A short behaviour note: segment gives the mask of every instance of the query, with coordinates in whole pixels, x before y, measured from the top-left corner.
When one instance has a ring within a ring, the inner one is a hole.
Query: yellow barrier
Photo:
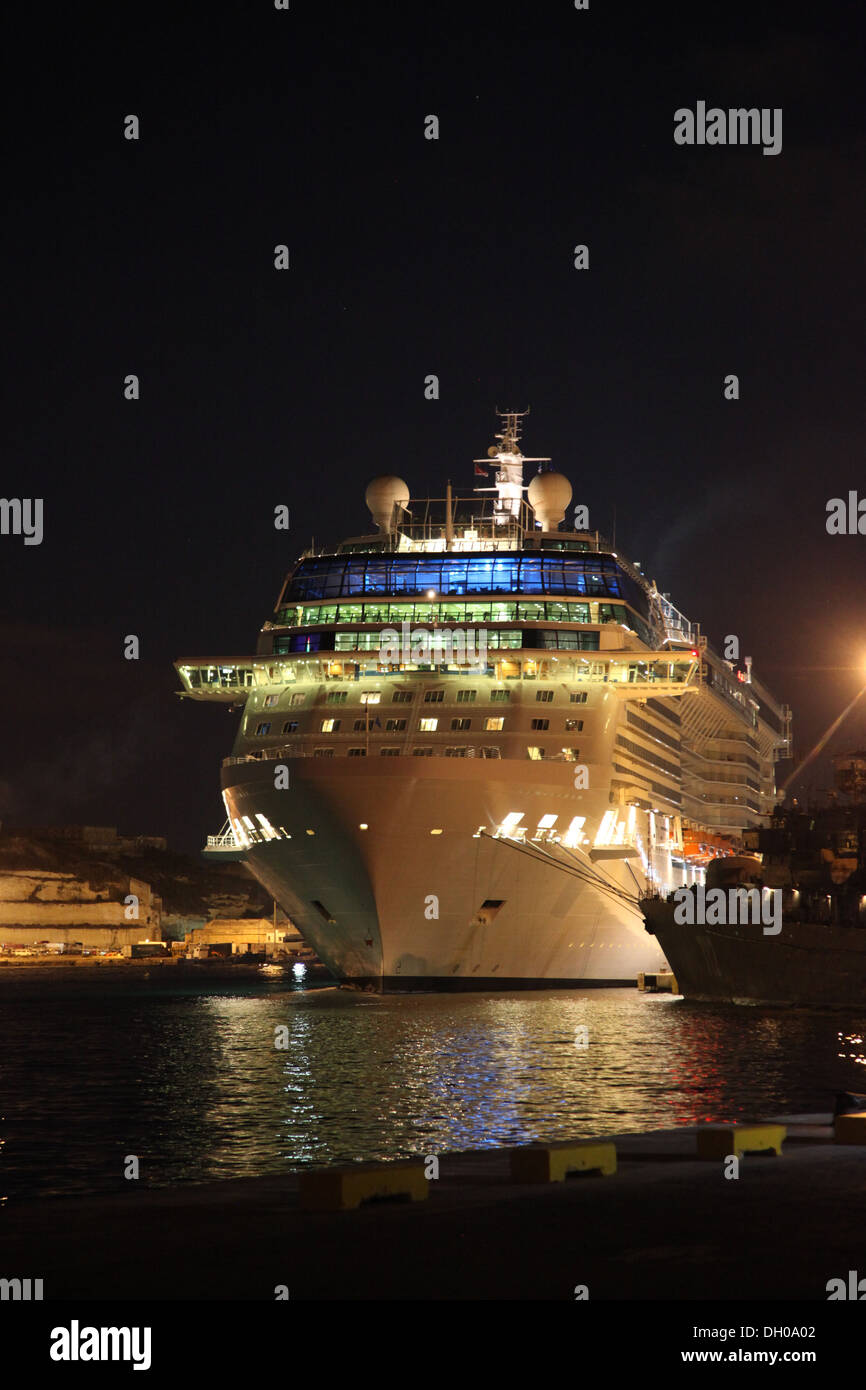
[[[837,1144],[850,1145],[866,1145],[866,1112],[855,1112],[836,1116],[834,1123],[834,1139]]]
[[[787,1136],[786,1126],[775,1124],[739,1124],[735,1125],[710,1125],[699,1128],[697,1132],[697,1154],[700,1159],[722,1160],[732,1155],[740,1157],[747,1153],[771,1153],[781,1157],[783,1142]]]
[[[568,1174],[578,1172],[599,1172],[605,1176],[615,1173],[617,1165],[615,1144],[611,1142],[593,1141],[589,1140],[537,1145],[513,1150],[510,1156],[511,1180],[518,1183],[546,1183],[564,1181]]]
[[[330,1211],[355,1209],[364,1202],[400,1196],[415,1201],[426,1200],[429,1189],[424,1162],[407,1161],[383,1164],[360,1164],[306,1172],[299,1176],[299,1197],[301,1207],[307,1210]]]

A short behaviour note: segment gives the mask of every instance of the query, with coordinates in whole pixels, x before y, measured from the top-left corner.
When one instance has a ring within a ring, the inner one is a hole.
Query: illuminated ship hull
[[[345,761],[305,758],[289,760],[290,789],[274,788],[274,763],[247,760],[223,766],[223,796],[232,822],[265,823],[275,828],[275,838],[250,845],[243,856],[250,870],[286,912],[337,980],[382,990],[445,990],[634,984],[639,971],[658,971],[663,961],[657,944],[646,934],[640,912],[615,891],[632,896],[646,880],[641,862],[614,846],[598,859],[585,849],[569,851],[554,843],[533,844],[475,834],[479,827],[501,823],[515,803],[514,768],[505,763],[452,759],[364,759]],[[591,844],[609,808],[608,792],[574,791],[561,766],[522,765],[519,801],[545,810],[582,811]]]
[[[630,984],[663,964],[657,944],[644,930],[638,894],[699,881],[709,855],[769,811],[774,801],[773,761],[790,737],[786,713],[746,670],[735,673],[657,587],[597,532],[561,530],[572,491],[567,479],[519,450],[523,416],[509,412],[479,471],[492,482],[465,496],[413,500],[402,479],[380,474],[365,492],[376,531],[298,559],[260,633],[256,657],[177,661],[184,697],[243,707],[232,756],[223,763],[222,785],[229,826],[210,848],[243,859],[338,980],[381,989],[465,989]],[[541,465],[526,487],[523,466]]]

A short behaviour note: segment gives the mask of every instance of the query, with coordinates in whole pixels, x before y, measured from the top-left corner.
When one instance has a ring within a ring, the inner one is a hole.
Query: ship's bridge
[[[404,553],[343,555],[303,559],[287,581],[279,604],[364,595],[393,596],[434,592],[441,595],[496,594],[568,595],[625,599],[644,619],[650,619],[650,603],[646,591],[630,576],[615,554],[597,553],[543,555],[525,552],[485,553]]]

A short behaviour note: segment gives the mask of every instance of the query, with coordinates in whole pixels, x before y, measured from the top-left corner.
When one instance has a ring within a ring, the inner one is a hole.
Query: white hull
[[[223,766],[224,800],[234,823],[263,816],[278,837],[249,845],[244,860],[336,978],[386,988],[475,989],[567,985],[634,984],[639,971],[657,971],[663,962],[656,941],[646,933],[640,911],[548,862],[536,863],[537,848],[474,834],[480,826],[497,826],[511,810],[520,809],[532,825],[549,812],[558,813],[563,824],[579,813],[591,844],[610,805],[607,791],[574,791],[568,766],[523,762],[516,790],[513,763],[435,758],[336,760],[289,758],[290,789],[276,790],[274,761],[247,761]],[[634,894],[645,881],[639,858],[609,857],[593,863],[586,849],[570,852],[545,844],[541,852]],[[660,885],[668,877],[659,861],[653,866]]]

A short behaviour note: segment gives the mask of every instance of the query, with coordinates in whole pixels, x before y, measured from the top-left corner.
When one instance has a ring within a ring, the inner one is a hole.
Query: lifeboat
[[[704,830],[684,827],[682,832],[683,838],[683,855],[688,862],[700,866],[705,866],[712,859],[731,855],[737,852],[737,847],[730,837]]]

